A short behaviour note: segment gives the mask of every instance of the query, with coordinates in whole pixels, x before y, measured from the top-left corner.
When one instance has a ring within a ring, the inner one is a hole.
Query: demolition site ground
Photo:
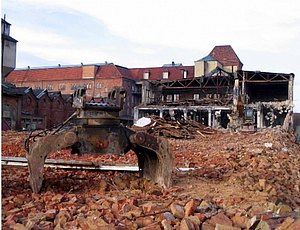
[[[175,160],[171,187],[164,190],[152,182],[139,177],[137,173],[88,170],[66,170],[44,167],[44,183],[40,194],[33,194],[29,185],[27,167],[2,166],[2,229],[9,229],[234,229],[300,229],[300,146],[295,141],[295,135],[276,129],[267,129],[253,133],[244,133],[224,131],[215,131],[208,134],[199,131],[193,139],[181,139],[167,138]],[[56,159],[89,160],[97,164],[137,164],[137,158],[132,151],[123,156],[113,155],[87,155],[83,156],[71,155],[68,149],[49,154],[47,158]],[[2,156],[27,156],[23,145],[28,133],[10,132],[2,132]],[[180,170],[180,168],[190,168],[186,171]]]

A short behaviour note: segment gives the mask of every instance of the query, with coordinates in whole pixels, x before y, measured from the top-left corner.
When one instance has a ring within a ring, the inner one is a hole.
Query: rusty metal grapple
[[[75,154],[124,154],[131,150],[135,152],[137,156],[140,175],[157,183],[165,188],[171,186],[171,176],[173,164],[173,157],[169,149],[167,140],[161,137],[156,137],[144,132],[136,132],[124,126],[120,123],[119,112],[122,110],[126,92],[121,88],[116,87],[110,92],[106,101],[96,102],[86,102],[86,90],[83,88],[75,90],[73,97],[73,107],[77,110],[61,126],[50,132],[48,132],[43,136],[39,135],[31,136],[26,140],[25,145],[28,152],[26,157],[28,161],[30,186],[35,194],[41,190],[43,181],[43,171],[45,159],[49,153],[62,149],[71,148],[71,152]]]

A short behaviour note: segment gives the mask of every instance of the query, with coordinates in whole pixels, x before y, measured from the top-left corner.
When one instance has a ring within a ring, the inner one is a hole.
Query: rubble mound
[[[228,229],[232,230],[245,229],[300,229],[300,194],[299,190],[300,180],[299,168],[300,162],[300,145],[296,144],[294,135],[284,132],[279,129],[267,129],[252,134],[223,132],[219,131],[209,134],[202,133],[194,136],[194,139],[187,139],[169,138],[170,147],[174,154],[175,162],[173,173],[173,187],[164,190],[152,182],[144,179],[133,173],[125,173],[71,170],[64,170],[52,168],[45,168],[43,189],[40,194],[32,194],[28,181],[28,169],[24,167],[2,166],[2,229],[9,229]],[[21,156],[24,152],[22,139],[26,138],[25,133],[7,132],[2,132],[2,155]],[[104,161],[112,163],[136,162],[136,157],[133,152],[119,157],[115,157],[89,155],[84,157],[93,161]],[[51,158],[81,159],[81,157],[72,155],[66,150],[51,154]]]
[[[191,120],[187,120],[181,121],[177,120],[165,119],[158,116],[150,116],[151,121],[142,127],[140,126],[135,125],[131,128],[136,131],[144,131],[150,134],[158,136],[162,136],[181,139],[191,139],[195,138],[196,135],[214,134],[216,131],[198,122]]]

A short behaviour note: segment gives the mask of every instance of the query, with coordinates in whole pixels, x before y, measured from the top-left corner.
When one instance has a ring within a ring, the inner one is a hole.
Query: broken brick
[[[170,207],[171,211],[172,214],[176,217],[181,219],[184,218],[185,212],[184,208],[176,203],[172,203]]]

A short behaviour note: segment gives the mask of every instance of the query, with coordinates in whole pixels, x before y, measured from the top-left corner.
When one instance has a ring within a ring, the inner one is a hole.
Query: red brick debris
[[[299,185],[300,145],[296,144],[294,136],[277,129],[260,131],[253,134],[222,132],[220,131],[209,134],[202,133],[193,139],[168,139],[175,158],[175,163],[173,173],[173,186],[168,189],[164,190],[152,182],[139,177],[133,173],[102,172],[96,171],[65,170],[50,168],[44,168],[44,184],[40,194],[33,194],[29,186],[28,177],[28,168],[22,167],[2,166],[2,229],[231,229],[300,229],[300,198]],[[61,159],[80,159],[110,163],[120,163],[133,164],[137,162],[135,154],[131,152],[123,156],[108,155],[104,156],[89,155],[80,157],[72,155],[66,150],[49,154],[48,158]],[[23,143],[28,133],[23,132],[19,133],[9,131],[2,133],[2,156],[25,156],[26,152],[23,148]],[[188,167],[195,169],[191,171],[178,171],[177,167]]]

